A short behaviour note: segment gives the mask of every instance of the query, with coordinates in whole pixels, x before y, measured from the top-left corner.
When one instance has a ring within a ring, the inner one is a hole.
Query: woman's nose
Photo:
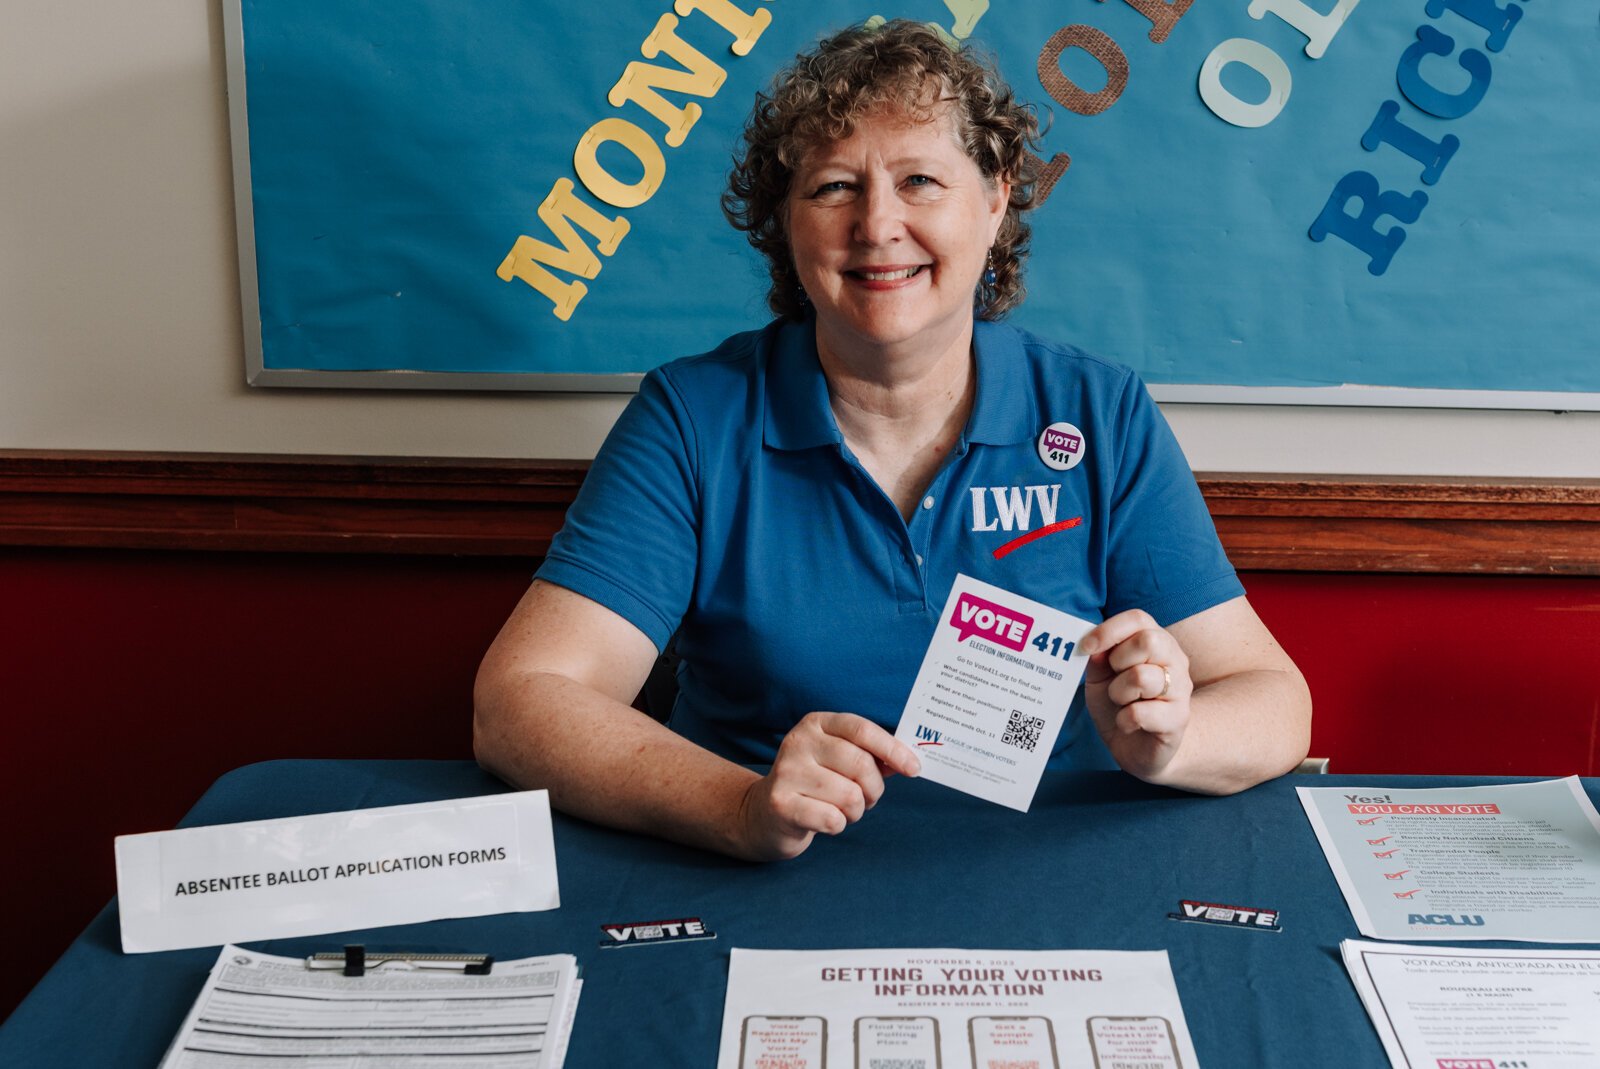
[[[881,183],[870,184],[857,202],[856,240],[870,248],[890,244],[904,234],[904,206],[891,186]]]

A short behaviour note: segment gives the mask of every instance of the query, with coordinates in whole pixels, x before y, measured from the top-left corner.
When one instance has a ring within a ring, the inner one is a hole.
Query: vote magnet
[[[699,917],[683,918],[610,924],[601,925],[606,938],[598,944],[603,948],[682,942],[717,938]]]
[[[1279,911],[1275,909],[1231,905],[1193,900],[1180,900],[1180,912],[1167,914],[1168,919],[1264,931],[1280,932],[1282,928]]]

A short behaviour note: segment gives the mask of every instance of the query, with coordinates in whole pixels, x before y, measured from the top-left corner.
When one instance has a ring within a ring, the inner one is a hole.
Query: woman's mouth
[[[875,282],[888,282],[905,280],[915,276],[920,273],[925,265],[914,265],[914,266],[868,269],[864,268],[851,270],[846,273],[864,280]]]

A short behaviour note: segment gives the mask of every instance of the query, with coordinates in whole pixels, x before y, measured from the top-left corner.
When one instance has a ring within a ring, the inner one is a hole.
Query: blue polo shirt
[[[1000,324],[976,323],[976,397],[968,425],[908,522],[851,453],[833,417],[810,319],[734,336],[710,353],[670,363],[648,374],[599,453],[538,576],[601,603],[630,621],[661,648],[678,633],[680,694],[669,725],[712,751],[742,762],[769,762],[787,731],[810,710],[852,711],[894,730],[956,573],[964,573],[1094,622],[1129,607],[1142,607],[1165,625],[1242,594],[1184,456],[1147,391],[1132,370]],[[1115,768],[1091,724],[1080,694],[1052,755],[1051,767]],[[1070,424],[1082,455],[1074,467],[1058,471],[1041,454],[1040,437],[1051,424]]]

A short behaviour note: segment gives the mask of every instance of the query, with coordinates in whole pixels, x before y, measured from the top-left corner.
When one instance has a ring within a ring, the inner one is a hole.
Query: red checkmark
[[[995,549],[992,553],[993,558],[997,560],[1002,559],[1017,549],[1038,539],[1060,531],[1076,528],[1082,524],[1082,516],[1047,525],[1009,541]]]
[[[1396,880],[1411,870],[1403,870],[1393,873],[1385,873],[1385,879]]]

